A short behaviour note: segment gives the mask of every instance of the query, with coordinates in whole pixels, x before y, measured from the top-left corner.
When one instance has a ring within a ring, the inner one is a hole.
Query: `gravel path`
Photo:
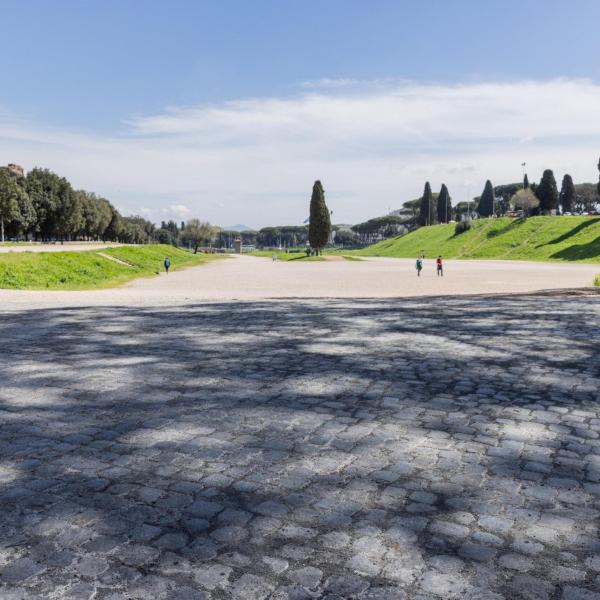
[[[393,259],[371,259],[359,261],[287,262],[273,262],[268,258],[239,256],[151,278],[138,280],[118,289],[80,292],[25,292],[0,290],[0,305],[7,307],[106,305],[151,306],[179,304],[208,300],[233,300],[279,298],[381,298],[472,294],[519,293],[549,289],[574,288],[590,286],[595,276],[600,274],[600,265],[580,264],[536,263],[513,261],[446,261],[444,278],[436,276],[434,261],[426,261],[422,276],[417,278],[413,260]]]
[[[4,599],[167,600],[214,599],[344,599],[597,600],[600,596],[600,345],[598,297],[509,297],[217,302],[183,306],[14,309],[0,315],[0,597]]]

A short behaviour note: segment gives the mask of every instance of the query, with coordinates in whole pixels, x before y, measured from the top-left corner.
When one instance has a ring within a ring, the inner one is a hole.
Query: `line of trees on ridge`
[[[439,194],[432,193],[429,181],[425,183],[423,195],[419,198],[404,203],[397,214],[404,218],[404,224],[410,229],[418,227],[464,219],[483,217],[503,216],[509,214],[515,215],[515,211],[520,211],[521,216],[571,214],[596,214],[600,207],[600,177],[597,185],[586,183],[575,185],[570,174],[565,174],[559,191],[553,171],[547,168],[543,173],[539,184],[530,184],[526,173],[522,183],[513,183],[494,187],[490,180],[486,181],[482,194],[474,198],[472,202],[460,202],[453,206],[447,187],[443,183]],[[600,171],[600,160],[597,169]]]
[[[123,217],[110,201],[91,192],[74,189],[68,180],[46,169],[34,168],[25,175],[18,171],[16,173],[7,167],[0,167],[0,242],[7,238],[41,241],[97,240],[133,243],[145,243],[153,240],[154,224],[139,216]]]

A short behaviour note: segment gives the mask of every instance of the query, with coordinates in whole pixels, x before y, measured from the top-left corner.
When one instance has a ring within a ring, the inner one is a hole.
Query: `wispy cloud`
[[[429,178],[434,188],[446,182],[457,199],[479,192],[488,177],[497,182],[518,180],[522,161],[527,161],[531,180],[539,177],[543,168],[553,168],[559,178],[566,169],[578,180],[595,179],[600,129],[600,86],[586,80],[563,80],[447,85],[326,80],[324,85],[304,86],[307,91],[292,98],[252,98],[190,108],[171,107],[157,114],[128,120],[115,137],[91,136],[28,125],[0,112],[0,152],[7,162],[21,162],[28,168],[36,164],[47,166],[69,177],[75,184],[112,197],[125,210],[140,211],[142,206],[153,211],[156,219],[164,218],[164,209],[175,217],[197,216],[219,222],[245,222],[251,225],[303,221],[313,179],[322,178],[332,207],[340,221],[358,221],[383,212],[421,193],[423,182]]]
[[[372,88],[391,85],[395,82],[397,84],[402,82],[390,78],[365,80],[363,79],[341,78],[320,78],[322,79],[304,81],[299,84],[300,87],[308,89],[330,89],[349,88],[351,87]]]
[[[170,205],[167,209],[164,209],[165,213],[175,215],[183,218],[189,216],[191,212],[187,206],[179,204],[174,205]]]

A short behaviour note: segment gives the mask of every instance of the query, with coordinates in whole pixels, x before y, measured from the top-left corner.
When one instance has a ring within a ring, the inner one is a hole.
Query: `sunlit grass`
[[[404,235],[383,241],[354,253],[360,255],[399,257],[415,257],[423,252],[428,257],[441,255],[447,258],[482,259],[509,259],[518,260],[600,262],[600,217],[550,217],[542,216],[525,219],[496,218],[473,220],[471,230],[455,235],[455,224],[439,225],[423,227]]]
[[[248,256],[265,257],[272,258],[274,253],[278,261],[321,261],[325,259],[321,256],[307,256],[305,252],[287,252],[280,250],[273,251],[263,250],[256,250],[247,254]]]
[[[201,263],[221,257],[217,255],[194,254],[171,246],[156,244],[158,245],[129,246],[83,251],[47,252],[19,252],[0,254],[0,288],[19,289],[74,290],[114,287],[137,278],[155,275],[162,271],[165,257],[170,257],[172,270]],[[107,256],[112,257],[122,262],[111,261]]]

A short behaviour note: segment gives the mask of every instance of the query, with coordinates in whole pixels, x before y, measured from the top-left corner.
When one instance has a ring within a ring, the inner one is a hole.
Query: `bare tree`
[[[194,253],[197,253],[199,248],[203,244],[209,244],[214,241],[219,229],[208,222],[203,222],[198,219],[191,219],[186,222],[181,234],[184,242],[188,242],[194,249]]]
[[[518,191],[512,196],[511,203],[514,207],[516,209],[522,210],[525,217],[533,210],[539,206],[540,202],[534,193],[528,188],[526,189],[522,189]]]

